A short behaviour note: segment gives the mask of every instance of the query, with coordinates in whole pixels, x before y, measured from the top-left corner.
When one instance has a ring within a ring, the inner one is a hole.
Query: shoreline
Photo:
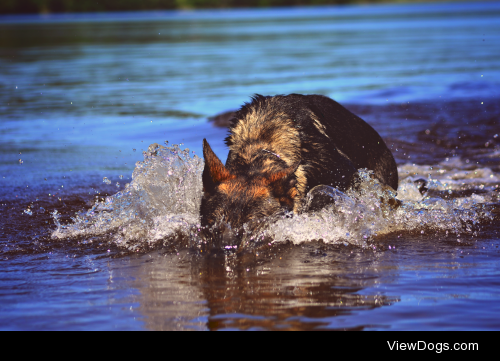
[[[372,8],[377,6],[434,4],[459,3],[478,3],[470,0],[321,0],[313,4],[284,0],[269,0],[264,2],[252,1],[242,3],[237,0],[228,0],[224,6],[220,6],[216,0],[212,4],[210,0],[198,5],[190,4],[192,0],[176,1],[161,7],[156,6],[156,1],[138,1],[134,4],[126,4],[99,6],[98,2],[75,2],[55,1],[47,0],[43,2],[35,2],[31,0],[22,0],[12,3],[0,4],[0,19],[17,16],[28,15],[37,15],[43,18],[52,17],[56,15],[63,15],[68,16],[80,14],[97,16],[105,14],[116,13],[124,14],[133,12],[150,13],[174,13],[206,11],[211,12],[217,11],[240,10],[244,11],[260,9],[264,10],[290,8],[302,9],[332,7],[344,8],[355,7],[368,7]],[[494,2],[494,0],[483,0],[479,2]],[[54,3],[51,9],[49,3]]]

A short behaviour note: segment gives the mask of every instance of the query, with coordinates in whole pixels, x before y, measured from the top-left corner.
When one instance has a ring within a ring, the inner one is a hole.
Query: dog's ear
[[[204,138],[203,143],[203,151],[205,163],[203,172],[202,177],[204,192],[213,193],[218,184],[235,177],[228,171],[220,160],[215,154],[212,150],[208,142]]]
[[[299,163],[285,169],[272,174],[270,176],[266,177],[265,182],[269,185],[272,190],[275,197],[279,199],[280,203],[285,206],[293,207],[294,200],[297,195],[297,179],[295,173],[298,168]]]

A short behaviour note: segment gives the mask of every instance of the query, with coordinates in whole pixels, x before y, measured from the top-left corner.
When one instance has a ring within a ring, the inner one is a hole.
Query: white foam
[[[413,181],[408,179],[402,182],[398,190],[399,205],[391,205],[391,200],[395,199],[394,194],[388,187],[384,187],[370,177],[370,172],[360,170],[360,189],[355,192],[351,191],[342,196],[336,195],[335,204],[313,214],[303,214],[290,219],[284,219],[271,226],[267,232],[277,242],[282,242],[288,240],[298,244],[314,239],[333,244],[341,243],[362,246],[366,246],[374,237],[386,234],[403,231],[427,233],[427,232],[448,231],[458,234],[472,230],[463,224],[475,223],[490,217],[489,213],[483,211],[481,206],[485,201],[484,197],[474,194],[470,197],[452,200],[424,197],[418,190]]]
[[[460,188],[459,181],[469,180],[473,184],[482,183],[485,178],[491,183],[499,182],[499,176],[487,168],[472,169],[459,159],[445,165],[427,166],[406,164],[399,168],[401,181],[397,194],[389,187],[383,186],[373,179],[368,171],[360,170],[359,183],[355,191],[343,193],[331,187],[321,186],[322,198],[325,194],[333,200],[330,205],[320,210],[277,220],[256,233],[244,232],[247,245],[262,237],[270,237],[274,243],[289,241],[298,244],[320,239],[327,243],[366,246],[378,236],[395,232],[428,232],[445,231],[459,233],[471,231],[466,224],[477,223],[491,216],[481,206],[491,200],[491,196],[480,194],[452,199],[425,196],[420,193],[414,181],[427,173],[428,189],[441,191]],[[144,153],[145,160],[136,164],[131,183],[123,190],[101,202],[97,202],[90,210],[74,217],[72,223],[65,225],[60,224],[57,213],[53,214],[58,227],[52,234],[53,238],[62,239],[77,237],[89,238],[97,235],[121,247],[131,250],[144,247],[172,242],[181,237],[189,239],[191,245],[201,244],[199,211],[202,193],[201,175],[203,168],[203,159],[189,156],[189,150],[181,150],[178,146],[162,147],[156,145]],[[317,194],[312,191],[309,196],[312,200]]]
[[[199,210],[202,192],[201,175],[203,167],[203,160],[196,156],[189,157],[189,149],[182,150],[176,145],[169,147],[163,147],[155,145],[144,153],[144,161],[138,162],[132,176],[132,182],[123,190],[101,202],[97,202],[90,210],[73,218],[73,222],[67,225],[60,224],[55,217],[58,228],[53,232],[52,237],[61,239],[73,237],[84,237],[108,235],[117,245],[132,249],[145,244],[151,244],[178,231],[188,233],[191,226],[199,226]]]
[[[417,165],[408,163],[397,168],[400,178],[400,182],[406,179],[416,180],[420,178],[426,179],[435,190],[460,190],[467,186],[476,186],[483,188],[500,183],[500,175],[492,171],[492,169],[485,167],[478,167],[474,164],[465,162],[458,157],[447,158],[447,160],[436,165]]]

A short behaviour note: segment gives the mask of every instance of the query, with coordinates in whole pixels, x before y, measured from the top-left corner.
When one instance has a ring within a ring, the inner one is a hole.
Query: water
[[[0,329],[403,329],[499,329],[499,279],[500,96],[500,3],[435,4],[186,12],[0,17],[0,182],[0,261]],[[335,206],[271,224],[257,234],[246,234],[242,244],[208,244],[198,226],[202,139],[206,137],[221,160],[226,158],[225,129],[213,126],[206,118],[238,107],[254,93],[285,94],[294,92],[323,94],[332,97],[369,122],[381,134],[397,159],[400,182],[397,197],[361,173],[360,192],[343,194],[331,189],[321,190],[336,200]],[[422,196],[413,181],[426,178],[428,191]],[[149,147],[156,142],[166,148]]]

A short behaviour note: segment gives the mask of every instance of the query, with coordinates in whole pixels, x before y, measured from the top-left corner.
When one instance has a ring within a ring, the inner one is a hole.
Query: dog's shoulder
[[[262,151],[274,154],[287,166],[295,164],[300,156],[301,140],[300,127],[294,117],[289,105],[288,96],[263,96],[258,94],[253,96],[252,101],[243,105],[236,113],[229,130],[229,134],[225,140],[230,151],[227,162],[229,166],[238,163],[251,164],[256,155],[261,155]]]

